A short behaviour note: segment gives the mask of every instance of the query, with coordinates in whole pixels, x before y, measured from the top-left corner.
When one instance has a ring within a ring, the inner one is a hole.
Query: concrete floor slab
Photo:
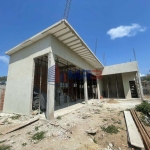
[[[96,104],[100,104],[103,105],[104,108],[114,108],[122,110],[133,108],[136,106],[134,105],[137,105],[141,103],[142,101],[139,99],[114,99],[119,102],[117,103],[107,103],[110,99],[92,99],[88,100],[88,105]],[[85,102],[84,102],[80,103],[79,103],[69,106],[70,107],[65,107],[63,108],[62,106],[62,109],[56,110],[54,113],[54,118],[57,118],[59,116],[63,116],[71,112],[81,108],[87,105],[85,105]],[[40,118],[43,119],[45,119],[45,115],[44,114],[40,114]]]

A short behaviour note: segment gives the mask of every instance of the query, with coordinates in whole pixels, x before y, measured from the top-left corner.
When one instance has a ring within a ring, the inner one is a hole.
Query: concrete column
[[[97,87],[98,99],[100,99],[100,85],[98,77],[96,77],[97,79]]]
[[[140,92],[141,98],[141,100],[144,100],[143,94],[143,90],[141,82],[141,80],[140,75],[138,70],[137,74],[137,78],[139,83]]]
[[[139,70],[138,63],[137,61],[137,66],[138,70],[137,73],[137,77],[139,84],[140,92],[141,96],[141,100],[144,100],[143,94],[143,90],[141,82],[141,80]]]
[[[84,94],[85,104],[88,104],[88,99],[87,86],[87,75],[86,71],[83,71],[83,75],[84,83]]]
[[[55,95],[55,58],[53,53],[51,51],[48,55],[48,73],[47,88],[47,105],[46,114],[46,118],[49,120],[54,118],[54,111]]]

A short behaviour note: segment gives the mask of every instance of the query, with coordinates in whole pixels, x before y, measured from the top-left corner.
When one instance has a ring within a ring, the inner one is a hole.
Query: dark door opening
[[[136,88],[135,81],[129,81],[130,89],[132,98],[138,98],[137,89]]]
[[[34,60],[35,64],[34,79],[33,93],[32,110],[39,113],[46,112],[47,96],[47,82],[48,66],[48,59],[47,55],[46,55],[39,57]]]

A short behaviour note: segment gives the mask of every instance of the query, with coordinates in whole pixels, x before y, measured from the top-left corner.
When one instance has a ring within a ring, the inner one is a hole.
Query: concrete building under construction
[[[31,114],[32,110],[38,109],[45,112],[48,120],[54,117],[54,111],[83,101],[87,104],[89,99],[112,98],[124,99],[143,98],[137,61],[108,66],[104,66],[100,61],[93,53],[77,33],[66,20],[61,20],[61,21],[53,25],[6,52],[6,54],[10,56],[10,60],[8,74],[4,103],[3,112],[24,114],[28,115]]]

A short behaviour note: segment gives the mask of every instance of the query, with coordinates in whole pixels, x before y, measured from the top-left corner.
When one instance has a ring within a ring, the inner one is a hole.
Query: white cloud
[[[140,72],[140,77],[146,76],[144,75],[146,74],[141,74]]]
[[[0,56],[0,61],[1,61],[6,64],[9,64],[9,58],[5,56]]]
[[[136,32],[144,32],[146,29],[146,27],[142,27],[138,24],[134,23],[130,26],[121,26],[114,28],[113,28],[108,31],[107,32],[108,36],[109,34],[112,40],[117,38],[121,38],[127,36],[127,37],[134,36],[138,33]]]

